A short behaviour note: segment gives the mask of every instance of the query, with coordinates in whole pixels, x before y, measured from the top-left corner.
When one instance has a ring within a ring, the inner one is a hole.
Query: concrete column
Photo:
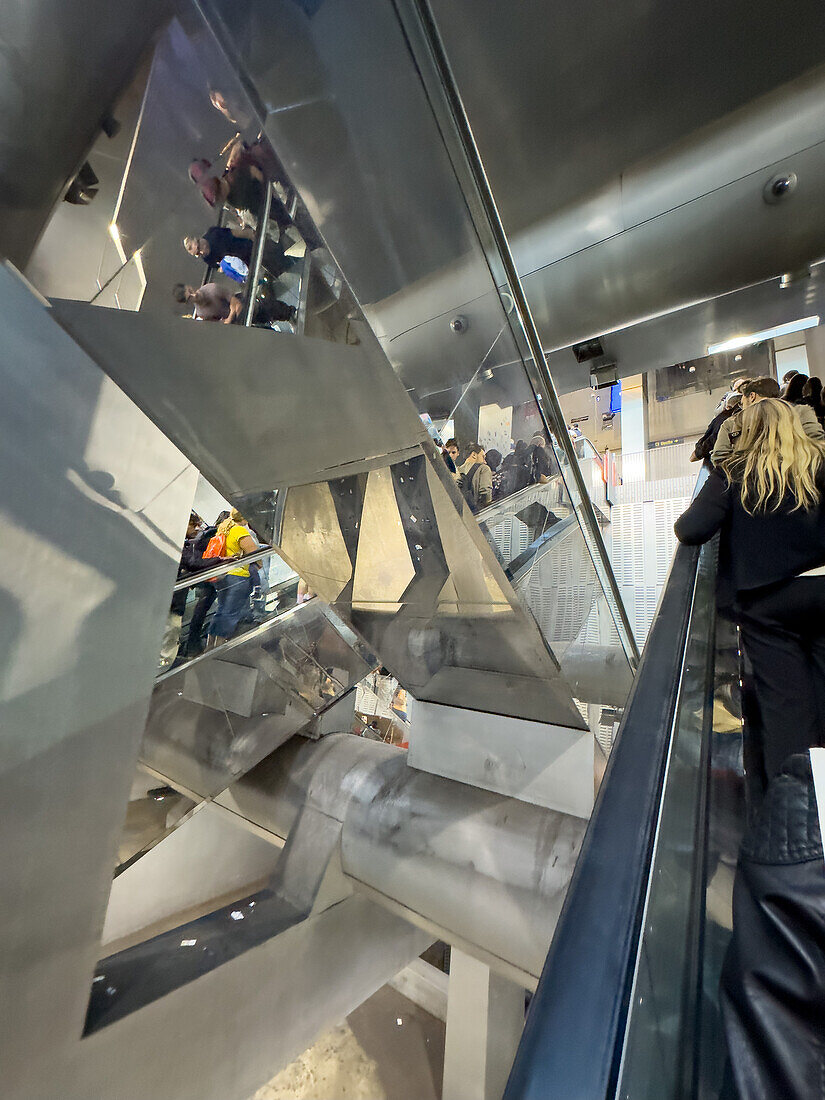
[[[501,1100],[523,1028],[524,1016],[524,988],[492,972],[487,966],[454,947],[451,953],[448,999],[442,1100]]]
[[[621,438],[622,456],[622,478],[624,482],[645,480],[645,461],[647,445],[647,418],[644,379],[643,374],[622,378]]]

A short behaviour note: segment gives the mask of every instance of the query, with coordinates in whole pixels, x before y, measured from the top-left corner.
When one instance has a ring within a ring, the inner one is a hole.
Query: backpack
[[[498,497],[503,498],[525,487],[530,483],[531,471],[531,463],[529,454],[524,461],[519,461],[513,453],[506,459],[500,470],[501,476]]]
[[[228,557],[226,547],[227,535],[224,533],[217,532],[209,541],[202,556],[205,558],[223,558]],[[218,578],[210,578],[209,582],[215,584]]]
[[[458,485],[461,492],[465,499],[468,503],[472,511],[476,511],[478,507],[478,484],[482,463],[478,462],[473,465],[469,471],[460,475],[458,481]]]

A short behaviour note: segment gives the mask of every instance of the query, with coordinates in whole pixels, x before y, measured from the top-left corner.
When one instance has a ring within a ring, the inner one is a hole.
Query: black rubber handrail
[[[683,664],[694,602],[700,548],[677,546],[659,609],[650,632],[632,690],[528,1018],[503,1100],[600,1100],[614,1095],[618,1072],[668,754],[677,712]]]

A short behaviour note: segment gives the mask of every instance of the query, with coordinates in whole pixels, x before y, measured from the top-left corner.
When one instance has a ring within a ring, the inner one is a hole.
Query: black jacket
[[[721,582],[737,593],[788,580],[811,568],[825,564],[825,499],[813,511],[793,510],[793,497],[786,498],[776,511],[751,515],[746,512],[741,503],[738,485],[729,483],[721,471],[713,471],[692,503],[676,522],[675,531],[679,541],[688,545],[697,545],[706,542],[719,530],[720,534],[719,572]],[[821,491],[825,494],[825,468],[821,468],[818,481]]]
[[[825,866],[809,756],[789,756],[779,775],[772,780],[757,817],[743,842],[734,884],[733,932],[722,971],[721,1003],[735,1094],[742,1100],[808,1100],[825,1095]]]
[[[698,458],[709,464],[710,456],[717,439],[721,426],[732,414],[734,410],[722,409],[710,422],[705,432],[695,444],[694,452]]]

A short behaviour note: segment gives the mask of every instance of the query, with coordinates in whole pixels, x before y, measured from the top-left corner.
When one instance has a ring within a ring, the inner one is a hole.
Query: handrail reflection
[[[264,546],[260,549],[241,556],[225,559],[222,565],[208,568],[176,582],[173,588],[173,592],[177,592],[198,584],[220,577],[229,573],[248,562],[255,563],[265,560],[279,552],[273,547]]]
[[[157,684],[187,668],[204,661],[218,653],[227,651],[262,634],[277,620],[282,621],[295,614],[307,603],[317,598],[313,596],[308,598],[302,603],[296,603],[285,609],[275,608],[262,622],[254,624],[247,630],[243,630],[219,645],[207,649],[195,656],[176,664],[160,673],[155,678],[154,683]],[[270,592],[278,593],[295,583],[296,577],[273,587]]]

